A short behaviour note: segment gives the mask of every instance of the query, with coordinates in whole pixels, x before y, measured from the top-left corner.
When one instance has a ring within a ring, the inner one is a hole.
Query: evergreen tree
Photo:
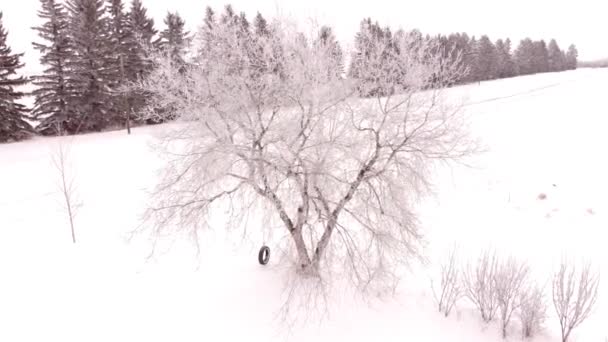
[[[475,50],[474,74],[476,80],[490,80],[496,78],[498,70],[498,57],[496,49],[494,45],[486,35],[483,35],[477,42]]]
[[[504,42],[502,39],[497,40],[496,44],[498,72],[497,75],[498,78],[503,78],[512,77],[514,74],[514,66],[511,54],[511,44],[510,39],[507,38]]]
[[[566,66],[568,70],[572,70],[576,69],[578,61],[578,52],[575,45],[571,44],[573,45],[570,45],[566,54],[566,59],[565,57],[566,62]]]
[[[129,28],[129,17],[125,14],[123,0],[108,0],[107,10],[108,8],[109,41],[111,52],[109,70],[109,84],[115,92],[112,103],[113,107],[112,113],[116,116],[112,122],[117,124],[122,122],[130,116],[130,96],[120,93],[120,87],[124,86],[128,81],[126,70],[130,68],[129,63],[134,59],[131,55],[135,52],[134,40],[130,37],[132,32]]]
[[[516,69],[512,51],[512,43],[511,41],[508,37],[505,41],[505,52],[508,56],[509,57],[507,61],[506,70],[506,76],[504,77],[512,77],[516,75]]]
[[[22,104],[18,102],[25,94],[14,88],[27,84],[28,80],[22,76],[16,76],[17,70],[24,65],[19,61],[23,54],[13,54],[11,49],[7,44],[7,39],[8,33],[4,28],[2,20],[3,15],[0,11],[0,142],[14,141],[21,140],[27,137],[33,130],[29,123],[26,121],[27,115],[27,108]]]
[[[144,77],[150,72],[152,65],[149,59],[149,54],[153,46],[153,40],[157,32],[154,27],[154,20],[148,17],[146,8],[142,4],[141,0],[133,0],[131,7],[128,13],[127,29],[131,34],[127,36],[131,41],[130,46],[132,50],[129,56],[129,60],[126,66],[127,79],[134,80]]]
[[[75,89],[79,89],[79,93],[71,101],[79,117],[79,124],[75,131],[68,133],[77,133],[81,131],[99,131],[107,127],[112,122],[112,97],[110,91],[112,76],[112,66],[115,61],[113,52],[110,50],[109,27],[105,13],[103,0],[69,0],[66,5],[70,16],[70,38],[72,42],[75,54],[68,61],[67,67],[70,71],[69,79]]]
[[[286,76],[284,71],[285,69],[283,64],[285,52],[282,45],[277,40],[276,32],[270,26],[265,18],[258,12],[254,18],[251,33],[253,45],[250,50],[250,62],[255,65],[260,75],[267,73],[271,73],[278,76],[283,80]],[[298,36],[297,40],[305,42],[305,38]]]
[[[270,35],[270,33],[266,19],[258,12],[255,18],[254,19],[254,31],[257,36],[266,36]]]
[[[476,37],[472,36],[468,43],[469,48],[468,49],[468,59],[467,63],[469,70],[468,75],[466,78],[466,82],[476,82],[480,81],[477,63],[478,59],[478,41]]]
[[[384,34],[378,23],[372,23],[371,18],[366,18],[360,24],[360,30],[355,37],[355,47],[351,62],[349,69],[349,77],[358,80],[359,84],[359,91],[361,96],[376,96],[381,89],[369,88],[368,85],[376,84],[381,75],[373,75],[368,72],[371,68],[369,63],[380,63],[381,56],[378,54],[383,50],[376,47],[381,45],[384,38]]]
[[[552,39],[548,46],[548,65],[549,71],[555,72],[556,71],[560,71],[564,70],[564,66],[565,62],[563,58],[562,52],[557,43],[555,39]]]
[[[339,43],[336,38],[331,28],[327,26],[322,26],[319,32],[318,38],[316,39],[315,44],[319,44],[324,48],[323,50],[330,54],[329,59],[332,62],[328,65],[327,76],[329,80],[336,80],[341,78],[344,72],[344,68],[343,53]]]
[[[360,27],[360,31],[356,34],[355,41],[355,47],[348,73],[349,77],[357,81],[358,85],[358,89],[361,96],[381,96],[390,94],[397,90],[392,87],[396,84],[402,84],[404,80],[398,75],[400,74],[393,69],[405,67],[393,61],[399,53],[395,40],[389,27],[381,28],[377,22],[373,23],[370,18],[362,20]],[[413,31],[406,33],[400,32],[398,36],[406,42],[410,43],[413,48],[424,39],[419,31]]]
[[[471,45],[471,40],[466,33],[458,33],[454,34],[450,34],[448,38],[448,45],[452,54],[453,58],[460,58],[460,65],[467,70],[467,74],[461,78],[458,82],[468,82],[472,81],[473,62],[474,58],[473,49]]]
[[[549,68],[548,65],[549,58],[546,44],[544,40],[542,40],[533,42],[533,68],[535,73],[542,73],[547,72]]]
[[[225,6],[224,11],[221,16],[220,21],[223,24],[234,25],[237,21],[238,19],[233,8],[230,4],[229,4]]]
[[[133,0],[129,12],[127,13],[126,30],[131,33],[126,37],[131,41],[129,43],[130,51],[125,62],[125,76],[128,81],[136,81],[145,78],[152,71],[153,67],[150,54],[153,48],[153,39],[157,32],[154,27],[154,20],[147,15],[147,10],[142,4],[141,0]],[[147,101],[147,95],[142,93],[130,93],[128,97],[129,101],[130,111],[137,114],[145,105]]]
[[[514,53],[514,58],[518,75],[524,75],[531,74],[535,72],[534,67],[534,44],[530,38],[526,38],[521,41]]]
[[[185,53],[189,43],[188,32],[185,31],[185,21],[176,13],[170,13],[169,11],[164,21],[166,28],[161,32],[157,43],[160,50],[169,55],[177,63],[181,65],[185,65]]]
[[[216,26],[216,22],[215,13],[211,7],[207,6],[205,11],[204,26],[205,27],[209,30],[211,30]],[[262,17],[261,16],[260,13],[258,11],[258,16]]]
[[[200,40],[197,53],[199,60],[203,60],[206,58],[206,54],[210,51],[215,38],[215,31],[217,23],[214,10],[208,6],[205,11],[205,15],[204,22],[199,31]]]
[[[78,120],[70,106],[70,98],[74,98],[75,91],[68,80],[68,71],[66,66],[69,59],[73,57],[73,50],[68,35],[68,17],[64,7],[55,0],[41,0],[41,9],[38,13],[39,17],[45,21],[42,25],[34,28],[45,43],[33,43],[34,48],[41,53],[40,63],[46,67],[42,75],[33,76],[33,83],[38,88],[32,92],[35,97],[35,103],[32,112],[33,119],[39,122],[36,130],[45,135],[51,135],[60,134],[65,131],[74,131],[78,125]]]

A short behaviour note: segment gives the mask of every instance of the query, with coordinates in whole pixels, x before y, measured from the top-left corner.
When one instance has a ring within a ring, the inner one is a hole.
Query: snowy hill
[[[154,185],[160,161],[147,144],[167,125],[137,128],[130,137],[123,131],[64,138],[38,138],[24,142],[0,146],[0,341],[318,341],[450,341],[485,342],[502,340],[497,325],[484,325],[465,299],[448,319],[436,312],[429,285],[431,272],[421,267],[403,280],[394,297],[385,297],[369,304],[345,294],[333,298],[328,318],[288,328],[275,318],[282,303],[286,266],[276,252],[284,233],[280,230],[266,242],[274,250],[269,266],[259,266],[256,253],[262,241],[254,235],[244,239],[239,232],[228,236],[219,229],[201,235],[201,253],[185,240],[179,239],[151,259],[146,259],[152,244],[140,235],[128,241],[129,233],[137,226],[146,202],[146,192]],[[437,170],[435,196],[421,204],[421,222],[428,237],[431,261],[443,253],[455,241],[473,256],[490,244],[507,253],[527,258],[539,277],[547,276],[563,253],[589,258],[608,275],[608,252],[605,234],[608,227],[608,166],[604,159],[608,138],[605,132],[607,120],[606,88],[608,69],[589,69],[500,80],[452,88],[451,96],[465,99],[465,109],[473,118],[473,134],[480,137],[487,149],[471,166]],[[75,223],[78,244],[73,244],[57,185],[58,177],[50,158],[61,140],[71,141],[72,169],[80,205]],[[603,281],[596,313],[575,332],[575,341],[604,342],[608,336],[608,281]],[[546,332],[533,341],[557,341],[559,327],[550,305]],[[521,340],[516,324],[508,339]]]

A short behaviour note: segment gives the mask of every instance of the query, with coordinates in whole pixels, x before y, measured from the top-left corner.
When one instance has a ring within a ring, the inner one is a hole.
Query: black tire
[[[270,251],[269,247],[265,246],[262,246],[259,251],[258,256],[258,260],[261,265],[266,265],[269,261],[270,255]]]

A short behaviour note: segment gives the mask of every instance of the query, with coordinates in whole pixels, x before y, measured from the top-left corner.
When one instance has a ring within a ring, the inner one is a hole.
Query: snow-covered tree
[[[475,75],[476,80],[491,80],[497,78],[498,68],[498,55],[494,45],[487,35],[482,35],[474,47],[475,54],[474,65],[471,72]]]
[[[565,62],[562,50],[560,48],[555,39],[553,39],[549,42],[548,49],[548,65],[549,71],[561,71],[565,69]]]
[[[473,80],[472,74],[474,57],[473,48],[471,44],[471,40],[466,33],[458,33],[454,34],[450,34],[448,37],[448,46],[449,48],[445,51],[451,52],[451,56],[452,60],[460,63],[463,68],[467,71],[465,75],[457,82],[469,82]]]
[[[500,78],[505,78],[514,76],[515,71],[514,69],[514,65],[511,54],[511,41],[507,38],[504,42],[502,39],[498,39],[495,45],[497,54],[497,70],[498,68],[497,77]]]
[[[33,131],[30,125],[26,120],[28,114],[28,110],[22,103],[18,102],[25,94],[17,89],[29,82],[24,76],[16,76],[17,72],[24,65],[19,61],[23,54],[17,54],[13,53],[7,42],[8,33],[4,28],[2,21],[3,13],[0,11],[0,142],[15,141],[26,138]]]
[[[111,54],[108,68],[110,69],[109,78],[110,85],[113,91],[112,112],[115,116],[112,123],[119,124],[125,122],[128,128],[130,127],[130,101],[129,96],[121,91],[121,87],[124,87],[128,81],[126,69],[129,69],[129,64],[134,58],[130,56],[135,52],[134,40],[131,38],[132,32],[129,26],[129,18],[124,9],[124,5],[122,0],[107,0],[108,21],[109,29],[109,41]]]
[[[362,60],[370,77],[360,80],[326,78],[326,70],[334,62],[331,44],[303,44],[300,34],[287,26],[273,27],[270,39],[261,45],[267,63],[273,63],[274,49],[280,45],[284,76],[250,62],[247,51],[240,49],[236,26],[222,25],[214,30],[214,41],[201,64],[193,65],[183,73],[168,60],[159,60],[157,68],[141,86],[153,95],[154,105],[171,109],[161,115],[173,115],[181,122],[159,141],[159,151],[171,157],[148,211],[148,227],[158,236],[187,233],[196,238],[202,228],[210,227],[209,215],[216,215],[230,204],[233,211],[231,226],[239,227],[239,219],[255,212],[264,224],[248,225],[262,230],[273,229],[290,239],[296,268],[304,275],[325,277],[328,273],[341,272],[362,290],[392,287],[399,278],[397,270],[421,255],[422,233],[416,219],[415,200],[429,189],[431,167],[436,162],[463,158],[473,151],[460,111],[443,100],[443,86],[461,77],[461,68],[431,53],[432,47],[428,41],[412,41],[405,35],[396,40],[390,58],[385,58],[386,43],[372,39],[363,51],[371,52]],[[374,100],[353,98],[357,88],[378,89]],[[245,67],[235,73],[234,63]],[[429,88],[435,75],[434,89]],[[160,115],[155,110],[148,115]]]
[[[534,44],[532,40],[527,38],[520,41],[520,43],[514,53],[514,59],[516,66],[517,73],[520,75],[525,75],[535,73],[534,56]]]
[[[45,21],[42,25],[34,28],[43,42],[34,42],[33,47],[41,53],[40,63],[45,67],[44,73],[32,77],[34,85],[38,87],[32,92],[36,99],[32,113],[33,119],[38,121],[37,131],[45,135],[58,135],[66,131],[75,131],[79,123],[79,119],[71,106],[72,101],[75,97],[76,90],[68,79],[69,72],[67,68],[68,60],[73,57],[73,51],[68,34],[68,20],[67,13],[62,4],[55,0],[40,0],[41,8],[38,13],[39,17]]]
[[[566,65],[567,69],[572,70],[576,69],[578,60],[578,50],[577,50],[575,45],[571,44],[573,45],[570,45],[566,53]]]
[[[166,28],[160,32],[157,43],[160,50],[169,55],[170,55],[174,62],[183,66],[185,63],[185,55],[189,42],[188,33],[185,29],[185,23],[178,13],[167,13],[164,21]]]
[[[554,275],[552,285],[552,293],[553,305],[559,320],[561,330],[562,342],[568,342],[572,332],[592,315],[594,307],[597,304],[600,276],[599,272],[594,272],[590,263],[579,266],[571,261],[564,259],[561,263],[559,269]]]
[[[128,37],[132,40],[131,45],[132,51],[129,56],[129,60],[126,66],[127,79],[134,80],[138,77],[143,77],[151,70],[152,64],[149,55],[153,46],[153,39],[157,32],[154,27],[154,20],[147,15],[147,10],[143,5],[141,0],[133,0],[128,13],[127,30],[131,33]]]
[[[534,71],[537,73],[543,73],[549,71],[549,64],[548,66],[549,57],[548,53],[547,46],[544,40],[532,42],[534,46],[533,51],[534,58],[533,56]]]
[[[394,68],[401,68],[401,66],[393,60],[397,54],[396,50],[397,46],[393,40],[392,34],[389,28],[382,29],[377,22],[373,23],[370,18],[362,20],[360,27],[360,31],[356,34],[355,41],[355,49],[351,57],[351,61],[349,71],[349,77],[357,81],[360,86],[359,92],[361,96],[375,96],[380,91],[392,92],[394,90],[388,89],[374,89],[372,85],[377,85],[382,79],[389,78],[394,78],[389,82],[399,82],[400,78]],[[403,37],[413,37],[407,41],[413,42],[422,38],[415,33],[411,33]],[[377,65],[371,65],[367,63],[377,63]]]
[[[325,51],[331,55],[327,58],[334,61],[328,65],[327,76],[330,79],[336,79],[341,78],[344,72],[344,59],[342,49],[334,34],[331,28],[327,26],[322,26],[319,31],[319,35],[313,44],[318,44],[325,45],[321,48],[317,48],[321,51]]]
[[[125,62],[125,69],[126,79],[131,82],[145,78],[152,70],[153,66],[151,59],[151,53],[153,50],[153,41],[157,32],[154,27],[154,20],[147,15],[147,10],[143,5],[141,0],[133,0],[127,16],[127,29],[131,34],[127,36],[131,40],[130,45],[131,50]],[[130,109],[135,113],[141,110],[146,105],[148,94],[136,92],[129,92],[128,96]]]
[[[270,34],[270,32],[268,28],[268,23],[259,11],[254,19],[254,33],[258,36],[266,36]]]

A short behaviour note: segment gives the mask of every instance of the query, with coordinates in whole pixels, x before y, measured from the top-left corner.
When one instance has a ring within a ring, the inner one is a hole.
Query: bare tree
[[[443,313],[447,318],[455,305],[455,303],[463,296],[463,290],[460,277],[460,269],[458,264],[457,249],[454,245],[449,251],[447,257],[442,262],[440,266],[440,281],[439,288],[436,288],[432,280],[431,282],[431,286],[434,298],[438,308],[438,311]]]
[[[375,87],[391,88],[390,95],[363,100],[353,96],[359,87],[358,81],[343,78],[328,71],[335,66],[334,46],[314,42],[316,37],[306,37],[287,25],[276,22],[268,35],[250,37],[237,25],[218,23],[202,41],[209,42],[189,68],[178,68],[161,59],[155,72],[140,85],[145,92],[153,94],[151,108],[165,108],[162,112],[150,110],[147,115],[176,116],[180,122],[160,140],[158,148],[168,159],[162,180],[156,190],[146,217],[156,235],[187,231],[195,238],[201,228],[209,227],[207,215],[229,204],[234,208],[233,219],[258,215],[274,224],[280,223],[293,242],[300,274],[319,276],[323,272],[342,272],[363,291],[374,285],[393,286],[399,278],[395,270],[421,256],[423,236],[418,226],[414,207],[417,199],[428,192],[430,169],[436,162],[458,160],[473,152],[475,145],[469,140],[462,112],[444,100],[443,89],[464,72],[457,63],[431,52],[433,42],[410,42],[406,36],[396,36],[393,41],[400,49],[390,49],[377,42],[369,48],[394,55],[390,64],[369,63],[372,73],[381,69],[386,77],[375,79]]]
[[[599,277],[599,273],[592,272],[590,263],[584,264],[580,270],[573,262],[563,259],[559,269],[554,276],[552,287],[553,304],[559,320],[561,329],[562,342],[567,342],[573,330],[586,320],[591,314],[598,297]]]
[[[464,279],[465,294],[476,306],[479,311],[484,322],[489,322],[494,319],[498,306],[498,302],[495,285],[496,285],[495,279],[498,267],[498,259],[494,250],[488,249],[481,254],[474,266],[468,265],[463,273]]]
[[[74,224],[75,218],[80,204],[77,197],[77,193],[74,176],[72,173],[73,169],[70,158],[70,144],[66,144],[64,140],[60,140],[60,141],[57,147],[52,153],[52,162],[57,172],[58,184],[58,188],[62,196],[62,202],[68,218],[71,232],[72,241],[76,244],[76,238]],[[59,139],[65,139],[62,137]]]
[[[514,257],[510,257],[499,263],[494,276],[494,289],[497,303],[500,313],[502,337],[507,338],[507,331],[512,315],[519,306],[520,302],[518,298],[528,279],[529,273],[529,268],[527,264],[517,261]]]
[[[522,332],[522,338],[532,338],[541,330],[546,318],[547,305],[546,304],[543,288],[537,284],[530,284],[523,288],[519,295],[519,315]]]

